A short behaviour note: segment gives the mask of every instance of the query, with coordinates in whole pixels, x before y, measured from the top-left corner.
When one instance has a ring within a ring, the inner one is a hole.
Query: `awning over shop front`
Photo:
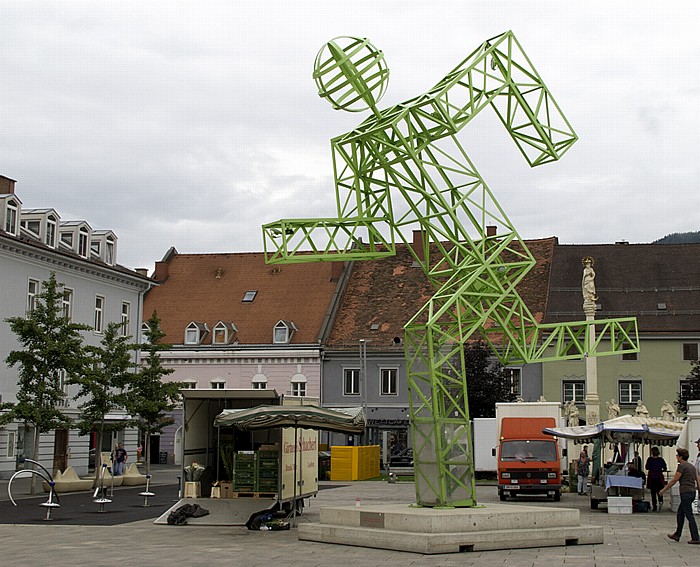
[[[683,428],[683,423],[667,421],[656,418],[625,415],[596,424],[571,427],[549,428],[542,429],[544,433],[561,438],[571,439],[577,442],[584,443],[599,439],[607,443],[635,443],[671,446],[675,444]]]
[[[244,409],[228,409],[223,411],[215,418],[214,426],[231,426],[243,430],[254,430],[281,427],[292,427],[306,429],[324,430],[343,433],[363,433],[365,426],[365,417],[362,408],[338,408],[330,409],[313,406],[262,406]]]

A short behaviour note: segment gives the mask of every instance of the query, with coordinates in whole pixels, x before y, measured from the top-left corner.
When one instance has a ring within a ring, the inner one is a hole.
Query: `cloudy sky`
[[[334,216],[334,197],[329,139],[356,126],[363,116],[334,110],[317,95],[311,75],[316,54],[326,41],[342,34],[366,37],[383,50],[392,74],[381,108],[425,92],[485,39],[512,29],[581,139],[561,161],[530,170],[493,113],[484,112],[463,133],[469,154],[524,238],[558,236],[561,243],[648,242],[672,232],[700,230],[700,44],[697,40],[700,2],[540,1],[282,0],[52,1],[3,0],[0,4],[0,174],[18,180],[16,191],[25,207],[54,207],[65,220],[86,219],[94,229],[112,229],[119,237],[119,262],[130,267],[150,267],[173,245],[181,253],[262,251],[261,224],[281,218]]]

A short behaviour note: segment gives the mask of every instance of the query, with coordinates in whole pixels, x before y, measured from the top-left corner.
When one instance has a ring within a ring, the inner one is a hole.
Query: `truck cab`
[[[524,417],[504,417],[501,422],[498,450],[498,487],[500,500],[505,501],[508,496],[514,497],[519,494],[538,495],[545,495],[559,502],[561,494],[560,450],[556,439],[541,432],[543,428],[557,426],[554,418]]]

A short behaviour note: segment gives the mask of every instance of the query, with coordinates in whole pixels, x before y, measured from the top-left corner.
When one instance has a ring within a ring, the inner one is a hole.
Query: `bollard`
[[[148,500],[150,496],[151,497],[155,496],[155,493],[149,491],[149,487],[150,481],[152,475],[148,474],[146,476],[146,487],[145,491],[140,493],[141,496],[144,496],[144,503],[142,506],[146,507],[149,506]]]

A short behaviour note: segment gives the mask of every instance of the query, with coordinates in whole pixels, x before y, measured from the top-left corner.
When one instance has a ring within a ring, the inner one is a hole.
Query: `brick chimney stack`
[[[486,236],[489,237],[496,236],[497,232],[497,226],[493,225],[488,225],[490,226],[486,226]]]
[[[7,177],[0,175],[0,194],[14,194],[15,190],[15,185],[16,181]]]
[[[422,230],[413,230],[413,236],[412,247],[414,252],[421,262],[425,259],[425,232]]]

